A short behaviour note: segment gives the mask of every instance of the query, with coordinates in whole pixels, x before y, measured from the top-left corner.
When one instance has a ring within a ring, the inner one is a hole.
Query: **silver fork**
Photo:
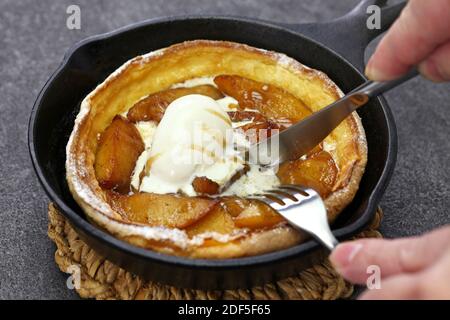
[[[338,243],[331,231],[328,222],[326,208],[319,194],[314,190],[310,188],[306,188],[295,185],[282,185],[275,189],[267,191],[263,194],[254,195],[249,198],[261,201],[279,212],[291,225],[308,233],[312,236],[328,249],[332,251]]]

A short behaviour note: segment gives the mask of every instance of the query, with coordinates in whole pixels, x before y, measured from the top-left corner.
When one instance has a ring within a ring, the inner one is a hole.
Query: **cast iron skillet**
[[[343,17],[327,23],[289,25],[236,17],[202,16],[173,17],[146,21],[129,26],[110,33],[89,38],[75,45],[66,55],[61,65],[47,82],[37,98],[31,114],[29,128],[29,147],[32,161],[38,177],[48,195],[84,240],[98,252],[124,268],[152,280],[180,287],[211,289],[222,289],[253,286],[292,275],[322,258],[324,254],[316,242],[312,240],[284,250],[257,256],[223,260],[186,259],[162,254],[136,247],[117,239],[89,223],[68,190],[65,177],[65,149],[80,103],[84,97],[124,62],[136,56],[183,41],[197,39],[227,40],[244,43],[260,48],[282,52],[311,67],[322,70],[346,92],[362,83],[365,79],[362,73],[364,50],[370,41],[389,27],[403,7],[405,3],[382,8],[381,30],[370,30],[366,27],[367,7],[372,4],[384,5],[386,1],[364,0],[352,11]],[[390,178],[395,164],[397,148],[396,129],[392,115],[384,99],[380,98],[373,101],[359,111],[367,136],[369,150],[367,167],[356,197],[333,226],[334,233],[340,240],[347,239],[362,230],[372,219],[377,206]]]

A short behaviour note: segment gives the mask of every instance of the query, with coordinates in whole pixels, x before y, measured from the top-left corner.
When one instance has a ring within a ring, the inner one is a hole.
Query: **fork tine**
[[[327,248],[331,251],[338,243],[331,231],[327,219],[327,211],[322,199],[318,192],[308,187],[303,187],[295,185],[280,185],[277,189],[271,190],[259,197],[264,203],[268,204],[277,211],[293,225],[309,233]],[[284,205],[280,205],[278,201],[270,203],[270,198],[280,200],[279,197],[283,197]],[[292,202],[294,197],[297,201]]]
[[[292,190],[301,194],[306,197],[309,196],[308,192],[305,191],[309,188],[305,188],[298,185],[280,185],[279,188],[284,189]]]
[[[307,199],[311,196],[307,192],[306,193],[302,187],[297,187],[293,185],[284,185],[279,187],[282,191],[290,194],[296,198],[298,202],[299,201],[302,201]]]
[[[309,194],[311,196],[318,196],[320,197],[319,193],[315,190],[311,188],[305,188],[304,191],[305,192]]]
[[[278,205],[277,210],[286,208],[287,207],[296,204],[299,200],[293,196],[292,196],[281,191],[275,190],[270,190],[272,191],[267,191],[265,194],[266,197],[270,198],[276,202],[277,202],[279,206]]]
[[[299,200],[295,197],[295,195],[290,192],[284,191],[286,190],[278,189],[273,189],[266,192],[272,194],[279,196],[290,199],[291,200],[295,202]]]
[[[270,206],[273,206],[274,202],[275,203],[279,205],[279,204],[271,199],[266,197],[263,195],[254,195],[250,197],[249,198],[249,199],[256,200],[260,201]]]
[[[264,196],[275,202],[276,202],[281,205],[286,205],[285,200],[280,198],[280,195],[275,192],[271,191],[266,191],[268,192],[265,192]]]

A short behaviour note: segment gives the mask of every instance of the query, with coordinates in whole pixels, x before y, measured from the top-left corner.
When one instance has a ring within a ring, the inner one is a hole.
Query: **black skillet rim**
[[[39,94],[33,106],[29,120],[28,133],[28,146],[34,169],[38,178],[46,193],[73,225],[97,240],[108,244],[118,250],[145,259],[156,260],[160,262],[185,267],[206,269],[211,268],[218,269],[222,268],[247,267],[262,265],[291,258],[319,248],[317,243],[311,240],[286,249],[260,255],[240,258],[226,259],[193,259],[164,254],[135,246],[118,239],[94,226],[69,207],[58,195],[47,182],[43,170],[38,162],[34,143],[36,115],[41,107],[43,98],[51,83],[58,79],[59,75],[66,67],[68,63],[77,50],[86,45],[98,41],[102,41],[128,31],[153,24],[165,23],[177,20],[231,20],[253,24],[259,24],[296,35],[301,34],[284,26],[256,19],[230,16],[198,15],[196,16],[175,16],[151,19],[128,25],[110,32],[89,37],[73,45],[64,56],[63,61],[46,82]],[[395,167],[397,148],[397,134],[393,115],[384,98],[380,96],[379,100],[386,119],[388,137],[387,160],[378,181],[367,200],[367,208],[360,218],[349,225],[332,231],[336,237],[345,239],[361,231],[370,221],[386,188]],[[307,36],[300,35],[316,45],[332,52],[354,69],[361,77],[365,78],[363,74],[351,63],[340,54]]]

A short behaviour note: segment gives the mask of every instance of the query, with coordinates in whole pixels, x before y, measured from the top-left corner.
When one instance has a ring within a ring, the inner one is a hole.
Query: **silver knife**
[[[366,103],[372,98],[377,96],[401,84],[418,75],[418,71],[414,69],[405,75],[395,80],[384,82],[380,82],[368,81],[363,84],[340,99],[281,132],[272,136],[267,139],[256,144],[251,145],[247,152],[249,159],[252,163],[257,163],[267,166],[274,166],[288,160],[294,160],[299,158],[311,150],[321,142],[345,119],[354,111]]]

